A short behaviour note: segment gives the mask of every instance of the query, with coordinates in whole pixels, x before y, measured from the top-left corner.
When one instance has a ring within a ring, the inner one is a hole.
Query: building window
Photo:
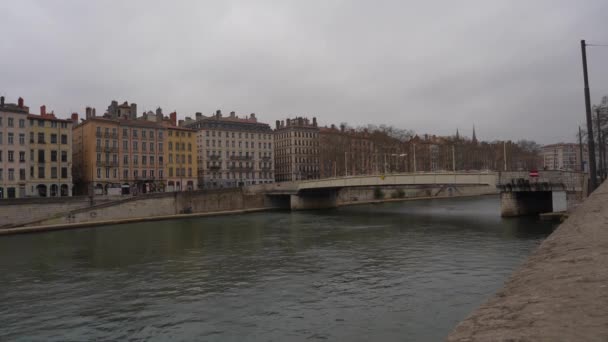
[[[137,141],[133,141],[133,151],[138,151],[138,143]]]
[[[145,170],[142,170],[142,178],[144,178],[144,180],[147,176],[147,170],[143,169]],[[143,133],[146,131],[141,132]]]
[[[124,154],[126,155],[123,155],[123,165],[125,165],[125,166],[129,164],[129,160],[128,155]]]
[[[4,179],[3,178],[3,170],[4,169],[0,168],[0,180]]]
[[[22,168],[22,169],[19,170],[19,180],[26,180],[26,170]]]
[[[67,158],[67,151],[61,151],[61,160],[62,162],[66,162],[68,161]]]
[[[138,135],[138,131],[135,129],[133,129],[132,134],[134,139],[137,139]]]
[[[99,168],[97,168],[97,178],[101,178],[101,169]]]
[[[110,168],[108,168],[104,169],[106,170],[106,179],[109,179],[110,177]]]
[[[154,152],[154,143],[150,142],[152,143],[149,143],[149,148],[150,152]]]
[[[123,179],[126,180],[129,178],[129,171],[130,170],[126,169],[124,170],[123,171]]]
[[[162,179],[163,177],[163,170],[159,170],[159,178]]]
[[[52,167],[51,170],[51,177],[52,179],[56,179],[57,177],[57,167]]]
[[[162,142],[158,144],[158,152],[163,152],[163,144]],[[160,133],[159,136],[160,138]]]
[[[9,168],[8,171],[8,179],[10,180],[14,180],[14,170],[13,168]]]
[[[159,166],[162,166],[163,164],[164,159],[163,156],[159,156],[158,158]]]
[[[14,133],[8,133],[8,143],[9,145],[13,145],[14,143]]]
[[[168,150],[171,151],[173,150],[173,144],[174,143],[170,142],[168,144]]]
[[[8,120],[8,127],[14,127],[14,119],[11,117],[9,117]]]
[[[14,151],[8,151],[8,161],[10,162],[14,162]]]
[[[25,143],[25,134],[19,134],[19,143],[22,147]]]
[[[62,167],[61,170],[61,178],[65,179],[68,178],[68,171],[67,167]]]
[[[128,136],[128,130],[127,128],[123,128],[122,134],[123,136],[123,138],[127,138]]]
[[[43,167],[38,167],[38,178],[40,179],[44,179],[45,177],[45,168]]]
[[[138,178],[138,170],[134,170],[133,175],[134,173],[134,178]]]
[[[150,176],[150,178],[154,178],[154,170],[150,170],[149,172]]]
[[[143,155],[142,155],[141,159],[142,163],[142,165],[146,165],[147,161],[147,156]]]
[[[0,145],[3,144],[3,134],[4,133],[0,132]]]
[[[38,133],[37,138],[38,136],[38,143],[41,144],[45,144],[45,142],[44,133]]]
[[[66,136],[66,134],[62,134],[61,137],[61,144],[68,144],[67,134]]]
[[[158,139],[161,140],[163,139],[163,133],[164,132],[160,131],[158,133]]]
[[[173,175],[173,168],[169,168],[168,171],[169,171],[169,175],[167,176],[172,177]]]
[[[57,142],[57,134],[51,134],[51,144],[56,144]]]
[[[56,150],[52,150],[51,153],[51,162],[56,162],[57,160],[57,152]]]

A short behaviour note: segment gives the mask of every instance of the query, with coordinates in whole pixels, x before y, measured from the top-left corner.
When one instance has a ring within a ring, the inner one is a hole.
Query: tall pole
[[[417,145],[413,144],[414,149],[413,150],[413,163],[414,173],[416,173],[417,172],[416,167],[416,146]]]
[[[453,172],[455,172],[455,147],[456,146],[452,145],[452,160]]]
[[[596,170],[595,149],[593,138],[593,133],[592,120],[589,88],[587,67],[586,48],[585,40],[581,40],[581,48],[583,69],[584,83],[584,91],[586,112],[586,116],[588,135],[587,133],[588,139],[589,167],[590,181],[590,192],[592,192],[597,186]]]
[[[603,179],[603,173],[604,163],[602,153],[602,138],[600,126],[600,111],[599,107],[597,108],[596,109],[597,118],[597,122],[598,150],[599,162],[598,173],[601,179]]]
[[[384,174],[388,173],[386,172],[387,170],[386,157],[386,153],[384,153]]]
[[[504,171],[507,171],[507,166],[506,149],[506,142],[503,141],[503,157],[504,167]]]
[[[584,162],[583,153],[582,134],[581,128],[579,125],[579,149],[580,167],[580,171],[583,172],[584,172]]]

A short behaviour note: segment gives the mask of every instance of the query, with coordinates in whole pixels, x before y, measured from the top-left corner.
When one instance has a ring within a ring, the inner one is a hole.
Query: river
[[[500,287],[508,276],[553,229],[555,225],[532,218],[499,218],[499,198],[494,195],[474,198],[446,199],[353,206],[321,211],[284,212],[280,211],[228,216],[142,223],[0,237],[0,340],[55,341],[112,340],[187,341],[441,341],[454,326]]]

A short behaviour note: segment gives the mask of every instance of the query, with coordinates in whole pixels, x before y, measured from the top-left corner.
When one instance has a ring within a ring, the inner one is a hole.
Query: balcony
[[[262,156],[261,161],[268,162],[272,161],[272,157],[266,156],[267,157],[263,157]]]
[[[210,155],[208,158],[213,161],[216,161],[221,160],[221,155]]]
[[[96,165],[100,167],[118,167],[118,162],[112,161],[96,161]]]
[[[230,156],[230,160],[241,161],[249,161],[253,160],[253,156]]]
[[[210,165],[212,166],[208,166],[209,171],[210,170],[214,170],[216,171],[221,169],[221,166],[219,165]]]
[[[229,169],[229,171],[234,172],[252,172],[253,170],[253,166],[230,166]]]

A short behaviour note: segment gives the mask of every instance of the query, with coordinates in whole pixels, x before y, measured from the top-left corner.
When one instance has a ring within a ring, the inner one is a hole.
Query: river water
[[[141,223],[35,234],[0,237],[0,340],[57,341],[111,340],[192,341],[441,341],[458,322],[502,286],[507,277],[552,230],[554,225],[531,218],[500,219],[499,198],[489,197],[431,200],[354,206],[322,211],[290,212],[267,212],[243,215]]]

